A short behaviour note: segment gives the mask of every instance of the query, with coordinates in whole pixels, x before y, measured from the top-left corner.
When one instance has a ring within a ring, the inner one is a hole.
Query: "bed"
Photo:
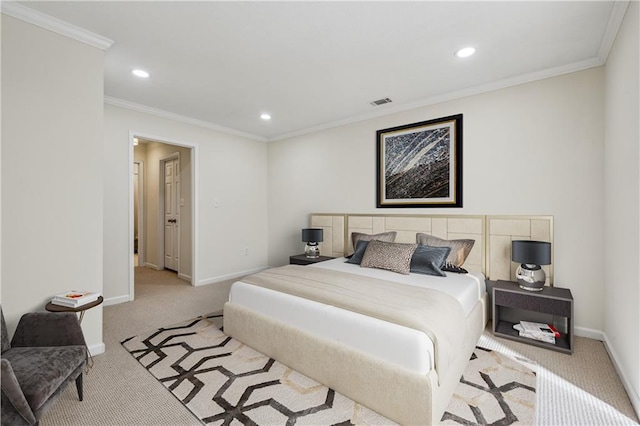
[[[325,232],[324,253],[330,255],[349,255],[355,251],[350,237],[355,231],[373,234],[394,229],[399,242],[415,242],[416,233],[421,231],[451,239],[462,237],[475,240],[474,248],[468,258],[469,274],[446,273],[446,278],[412,273],[408,275],[346,263],[343,256],[311,266],[290,265],[261,272],[233,284],[224,312],[224,331],[240,341],[401,424],[433,424],[439,421],[487,321],[488,303],[485,282],[488,261],[486,253],[494,251],[494,257],[501,256],[488,240],[500,242],[504,229],[497,225],[491,234],[486,216],[455,217],[334,215],[311,215],[311,226],[318,226],[318,220],[328,226]],[[528,217],[530,235],[532,221],[551,218]],[[496,274],[505,269],[495,267]],[[488,220],[503,220],[499,216]]]

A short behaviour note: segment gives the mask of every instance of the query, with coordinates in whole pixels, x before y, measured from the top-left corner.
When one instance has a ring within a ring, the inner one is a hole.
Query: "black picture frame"
[[[462,208],[462,183],[463,114],[449,116],[376,131],[377,157],[377,208],[444,208]]]

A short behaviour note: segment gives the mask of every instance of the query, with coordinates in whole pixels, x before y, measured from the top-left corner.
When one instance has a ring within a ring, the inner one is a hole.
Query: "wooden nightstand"
[[[573,353],[573,298],[569,289],[554,287],[544,287],[543,291],[535,292],[521,289],[516,282],[496,281],[493,287],[493,333],[497,336],[569,354]],[[528,321],[548,323],[557,328],[561,335],[554,344],[547,343],[519,336],[518,330],[513,329],[513,325],[521,321]]]
[[[316,258],[307,258],[305,254],[300,254],[298,255],[290,256],[290,264],[301,265],[307,265],[334,259],[333,257],[323,256]]]

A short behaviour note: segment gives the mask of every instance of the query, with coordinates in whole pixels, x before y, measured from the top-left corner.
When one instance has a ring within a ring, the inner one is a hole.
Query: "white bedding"
[[[434,347],[430,338],[420,331],[324,304],[241,282],[235,282],[231,288],[230,301],[236,304],[244,306],[262,315],[285,322],[317,336],[332,340],[421,374],[427,374],[434,366]],[[483,276],[479,273],[461,275],[447,273],[447,278],[416,274],[404,275],[378,269],[362,268],[358,265],[346,264],[344,257],[316,264],[311,267],[337,270],[411,285],[422,286],[440,290],[452,295],[459,300],[467,316],[486,290]]]
[[[445,292],[456,298],[462,305],[465,316],[469,314],[481,296],[486,292],[486,288],[484,275],[480,272],[473,272],[466,274],[459,274],[446,272],[447,277],[438,277],[427,275],[412,273],[408,275],[404,275],[385,270],[370,268],[363,268],[358,265],[345,263],[346,258],[338,258],[313,264],[308,266],[351,273],[421,287],[426,287]]]

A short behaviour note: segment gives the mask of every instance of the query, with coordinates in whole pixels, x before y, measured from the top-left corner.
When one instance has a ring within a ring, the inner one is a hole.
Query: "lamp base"
[[[546,280],[546,275],[543,269],[539,265],[529,264],[521,264],[516,271],[516,277],[520,288],[530,291],[542,291]]]
[[[320,249],[317,243],[315,243],[309,242],[305,247],[305,255],[307,258],[311,258],[315,259],[320,257]]]

